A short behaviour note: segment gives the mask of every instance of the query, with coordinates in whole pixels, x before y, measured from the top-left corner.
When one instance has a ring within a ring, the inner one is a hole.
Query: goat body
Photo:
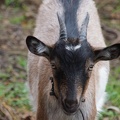
[[[105,90],[108,79],[109,71],[109,62],[107,61],[101,61],[96,63],[91,74],[90,80],[89,81],[88,86],[84,95],[85,99],[85,102],[80,102],[79,104],[80,108],[75,114],[69,114],[71,115],[66,114],[60,104],[61,103],[60,99],[56,99],[56,97],[54,96],[50,96],[50,93],[52,86],[50,79],[50,77],[53,77],[53,73],[52,71],[50,62],[44,57],[40,57],[35,55],[30,52],[28,54],[28,76],[31,98],[34,110],[36,111],[36,119],[39,120],[83,120],[82,113],[81,115],[80,109],[82,112],[83,112],[84,118],[86,120],[95,120],[97,116],[97,112],[100,111],[104,103],[105,94]],[[34,36],[35,36],[43,42],[43,43],[49,45],[47,46],[52,46],[56,43],[59,38],[59,23],[57,17],[57,13],[61,14],[60,15],[64,14],[64,7],[62,4],[63,0],[43,0],[42,4],[40,5],[39,12],[37,19],[36,27],[34,32]],[[75,0],[75,1],[79,1],[79,6],[77,10],[77,16],[76,14],[77,19],[76,21],[79,29],[81,27],[87,12],[89,14],[90,18],[88,26],[87,35],[87,40],[90,45],[94,48],[101,48],[106,47],[103,36],[101,30],[100,23],[97,11],[93,0]],[[70,0],[65,0],[69,2],[71,2],[70,1],[74,3],[74,1]],[[57,88],[56,89],[57,84],[55,82],[55,92]],[[63,93],[65,91],[62,91],[62,95]],[[59,95],[58,93],[57,91],[57,95]],[[69,51],[69,48],[65,48],[68,49]],[[78,46],[77,45],[76,50]],[[81,94],[80,91],[79,94]],[[41,50],[40,48],[39,51]]]

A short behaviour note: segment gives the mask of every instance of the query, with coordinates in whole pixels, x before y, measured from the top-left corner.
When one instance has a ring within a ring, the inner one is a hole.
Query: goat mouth
[[[62,108],[65,114],[69,115],[73,115],[76,114],[79,108],[79,106],[77,106],[73,108],[68,108],[63,104],[62,103]]]
[[[63,108],[64,113],[67,115],[75,115],[77,113],[78,109],[76,110],[67,110]]]

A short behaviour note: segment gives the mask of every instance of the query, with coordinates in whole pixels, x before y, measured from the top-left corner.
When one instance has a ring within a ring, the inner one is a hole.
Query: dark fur
[[[60,42],[56,44],[52,54],[52,58],[55,62],[57,62],[59,61],[60,66],[58,68],[56,65],[55,73],[55,77],[57,81],[58,85],[59,86],[66,85],[67,91],[67,93],[66,94],[68,99],[75,100],[77,94],[76,93],[77,87],[80,86],[83,88],[85,87],[86,80],[88,80],[89,79],[88,70],[86,70],[86,63],[88,59],[93,60],[94,55],[94,51],[93,53],[92,49],[86,41],[82,42],[82,47],[78,49],[75,51],[70,51],[65,49],[65,45],[68,45],[63,41]],[[57,59],[58,61],[55,61]]]
[[[81,0],[59,0],[62,2],[65,13],[64,12],[65,22],[66,28],[67,30],[67,34],[68,38],[79,38],[79,32],[77,22],[77,11],[79,7],[80,3]]]

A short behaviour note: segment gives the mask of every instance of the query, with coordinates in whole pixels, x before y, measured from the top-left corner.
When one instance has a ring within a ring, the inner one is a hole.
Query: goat
[[[95,120],[97,117],[97,112],[100,111],[104,103],[105,94],[105,90],[108,79],[109,71],[109,61],[116,58],[120,56],[120,44],[116,44],[106,47],[103,36],[101,30],[100,23],[97,11],[93,0],[43,0],[41,6],[40,4],[39,13],[37,18],[37,22],[34,34],[35,37],[31,36],[27,36],[26,43],[30,52],[28,54],[28,76],[30,92],[33,104],[34,109],[36,113],[36,120]]]

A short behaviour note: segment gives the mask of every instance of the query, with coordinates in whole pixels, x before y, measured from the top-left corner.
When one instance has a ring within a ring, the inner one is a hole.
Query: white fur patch
[[[101,67],[99,70],[99,84],[98,85],[99,89],[97,90],[96,103],[97,107],[97,111],[101,111],[101,109],[104,104],[106,95],[105,91],[108,79],[109,71],[106,67]]]
[[[106,100],[107,93],[105,91],[97,103],[97,109],[98,113],[102,111],[102,107],[104,104]]]
[[[81,47],[81,44],[74,46],[70,45],[65,47],[67,50],[72,51],[74,50],[75,51]]]
[[[47,4],[51,1],[49,0],[43,0],[44,5],[45,4]]]

